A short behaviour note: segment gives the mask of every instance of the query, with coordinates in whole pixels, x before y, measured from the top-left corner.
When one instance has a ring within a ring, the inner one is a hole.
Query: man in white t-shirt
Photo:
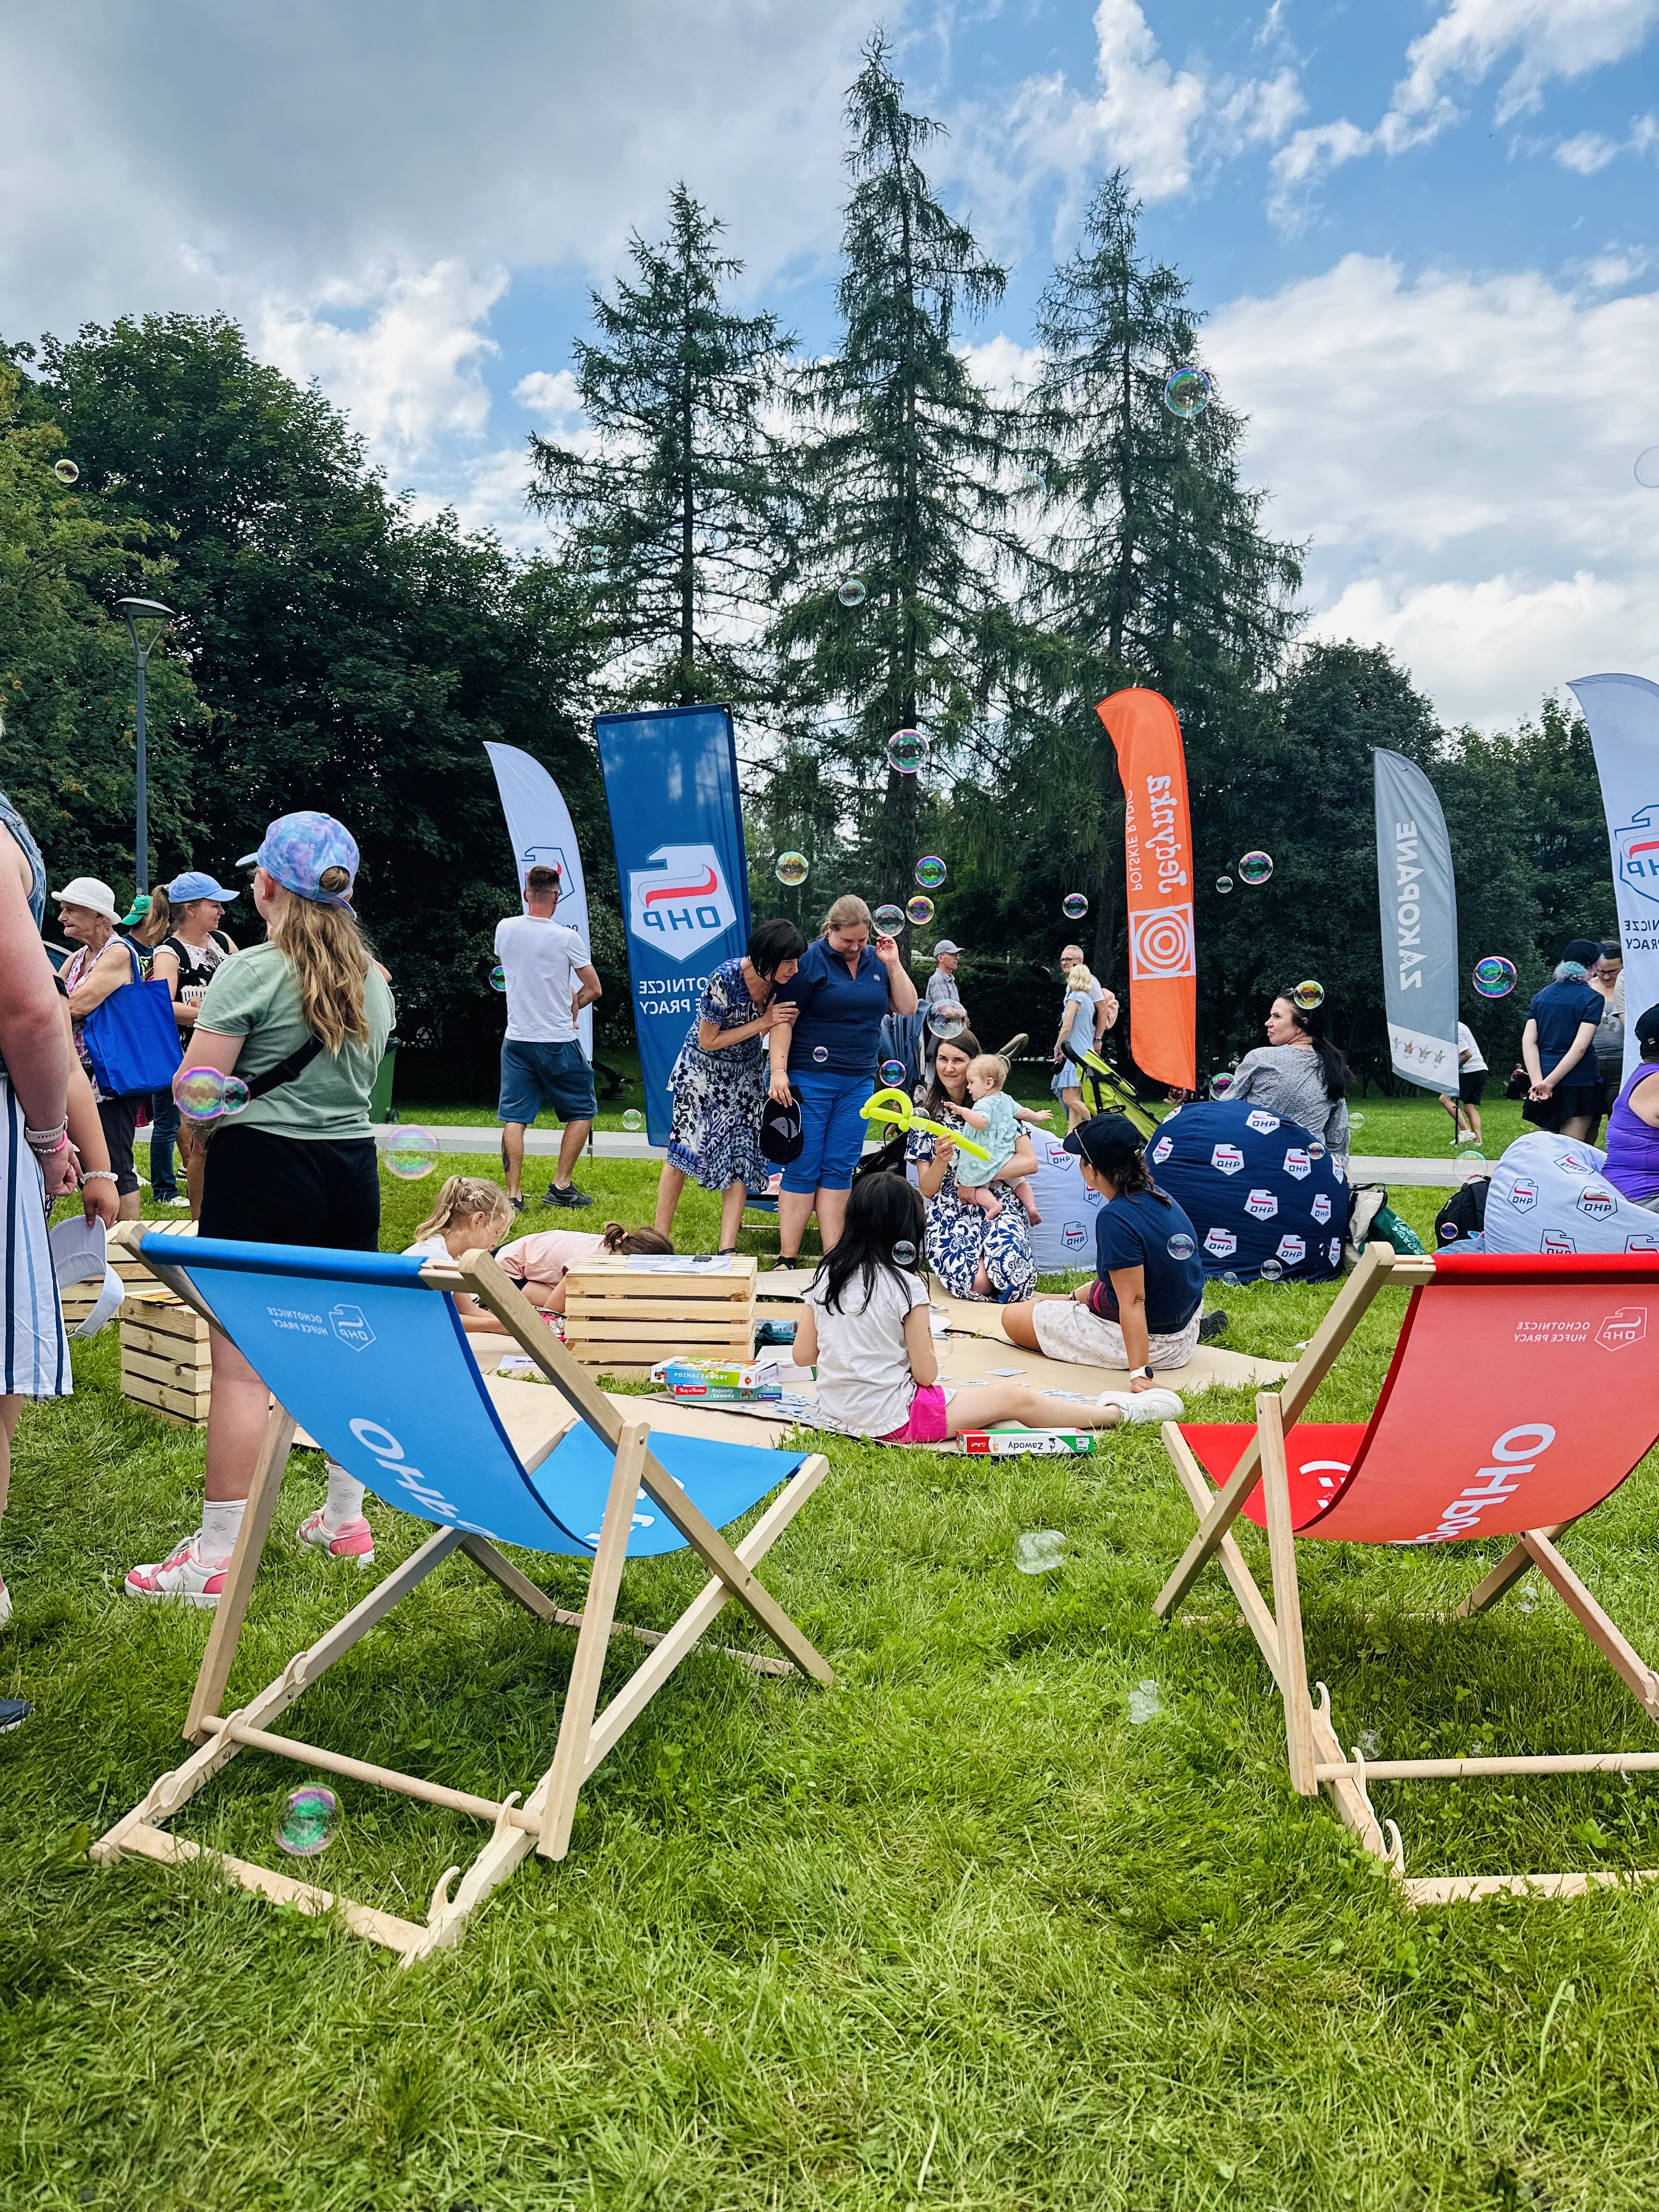
[[[1439,1102],[1453,1116],[1455,1145],[1470,1136],[1478,1146],[1483,1140],[1480,1109],[1489,1069],[1469,1025],[1460,1020],[1457,1025],[1458,1046],[1459,1089],[1456,1097],[1449,1093],[1441,1093]]]
[[[1094,1020],[1093,1049],[1099,1054],[1102,1039],[1106,1030],[1115,1025],[1119,1013],[1119,1002],[1111,992],[1103,988],[1097,980],[1090,984],[1090,995],[1093,1005]],[[1076,945],[1069,945],[1062,949],[1060,964],[1063,981],[1074,966],[1085,963],[1082,948]]]
[[[507,1190],[516,1211],[522,1208],[521,1182],[526,1129],[549,1104],[564,1122],[555,1179],[547,1190],[544,1204],[568,1208],[586,1207],[593,1201],[572,1182],[574,1164],[588,1139],[597,1106],[592,1070],[579,1041],[575,1016],[602,995],[588,944],[578,931],[556,921],[560,877],[556,868],[537,865],[526,877],[526,912],[499,922],[494,948],[505,977],[508,1022],[501,1049],[501,1081],[497,1119],[503,1124],[502,1154]]]

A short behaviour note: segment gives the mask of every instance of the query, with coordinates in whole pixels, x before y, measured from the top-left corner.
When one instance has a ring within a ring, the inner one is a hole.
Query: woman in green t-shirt
[[[395,1018],[391,991],[363,939],[349,902],[359,857],[355,840],[332,817],[302,811],[272,823],[258,853],[239,865],[254,865],[252,896],[269,937],[216,969],[198,1012],[189,1054],[191,1066],[236,1074],[255,1094],[234,1121],[213,1126],[204,1176],[200,1233],[207,1238],[375,1251],[379,1245],[380,1183],[368,1111],[373,1083]],[[221,1593],[267,1422],[270,1391],[253,1369],[224,1336],[215,1334],[204,1524],[159,1563],[135,1567],[125,1580],[127,1595],[214,1607]],[[368,1565],[374,1555],[360,1485],[330,1462],[328,1503],[301,1526],[301,1537],[331,1554]]]

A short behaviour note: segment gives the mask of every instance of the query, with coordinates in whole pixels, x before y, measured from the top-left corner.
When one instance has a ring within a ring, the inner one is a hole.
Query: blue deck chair
[[[128,1851],[173,1863],[200,1856],[200,1847],[167,1832],[162,1824],[243,1747],[252,1747],[479,1816],[494,1832],[451,1899],[452,1867],[438,1884],[425,1924],[398,1918],[225,1854],[208,1855],[244,1887],[313,1912],[341,1909],[347,1927],[415,1960],[457,1941],[470,1913],[530,1850],[564,1857],[580,1787],[732,1599],[744,1606],[785,1654],[784,1660],[729,1654],[759,1672],[834,1679],[821,1655],[756,1577],[754,1569],[828,1471],[823,1457],[651,1431],[649,1423],[606,1399],[489,1254],[441,1266],[411,1256],[158,1237],[135,1223],[115,1237],[242,1352],[274,1393],[271,1419],[185,1723],[185,1741],[199,1746],[93,1847],[105,1863]],[[580,1630],[551,1765],[520,1805],[517,1790],[501,1803],[270,1733],[275,1719],[451,1553],[460,1550],[538,1617]],[[385,1502],[435,1524],[437,1532],[264,1690],[228,1716],[220,1711],[296,1424]],[[472,1291],[539,1366],[575,1418],[527,1462],[514,1448],[467,1344],[452,1293]],[[660,1635],[617,1625],[614,1612],[624,1561],[689,1547],[701,1557],[712,1578],[672,1628]],[[592,1561],[581,1613],[562,1612],[495,1547],[501,1542]],[[631,1634],[653,1648],[601,1713],[596,1706],[608,1640]],[[783,1484],[779,1495],[735,1549],[718,1532]]]

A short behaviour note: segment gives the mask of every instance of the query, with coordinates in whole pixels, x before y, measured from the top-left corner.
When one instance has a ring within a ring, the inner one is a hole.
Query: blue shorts
[[[577,1040],[557,1044],[504,1039],[501,1047],[498,1121],[533,1124],[544,1104],[565,1122],[592,1119],[597,1110],[592,1072]]]
[[[870,1128],[858,1109],[872,1095],[873,1081],[868,1074],[854,1076],[790,1069],[789,1082],[801,1109],[802,1148],[799,1156],[783,1168],[781,1188],[786,1194],[807,1194],[817,1189],[848,1190]]]

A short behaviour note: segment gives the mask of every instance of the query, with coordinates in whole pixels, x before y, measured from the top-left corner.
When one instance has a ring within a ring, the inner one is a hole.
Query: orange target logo
[[[1193,908],[1189,905],[1136,911],[1130,915],[1130,969],[1132,981],[1145,981],[1186,978],[1195,975]]]

